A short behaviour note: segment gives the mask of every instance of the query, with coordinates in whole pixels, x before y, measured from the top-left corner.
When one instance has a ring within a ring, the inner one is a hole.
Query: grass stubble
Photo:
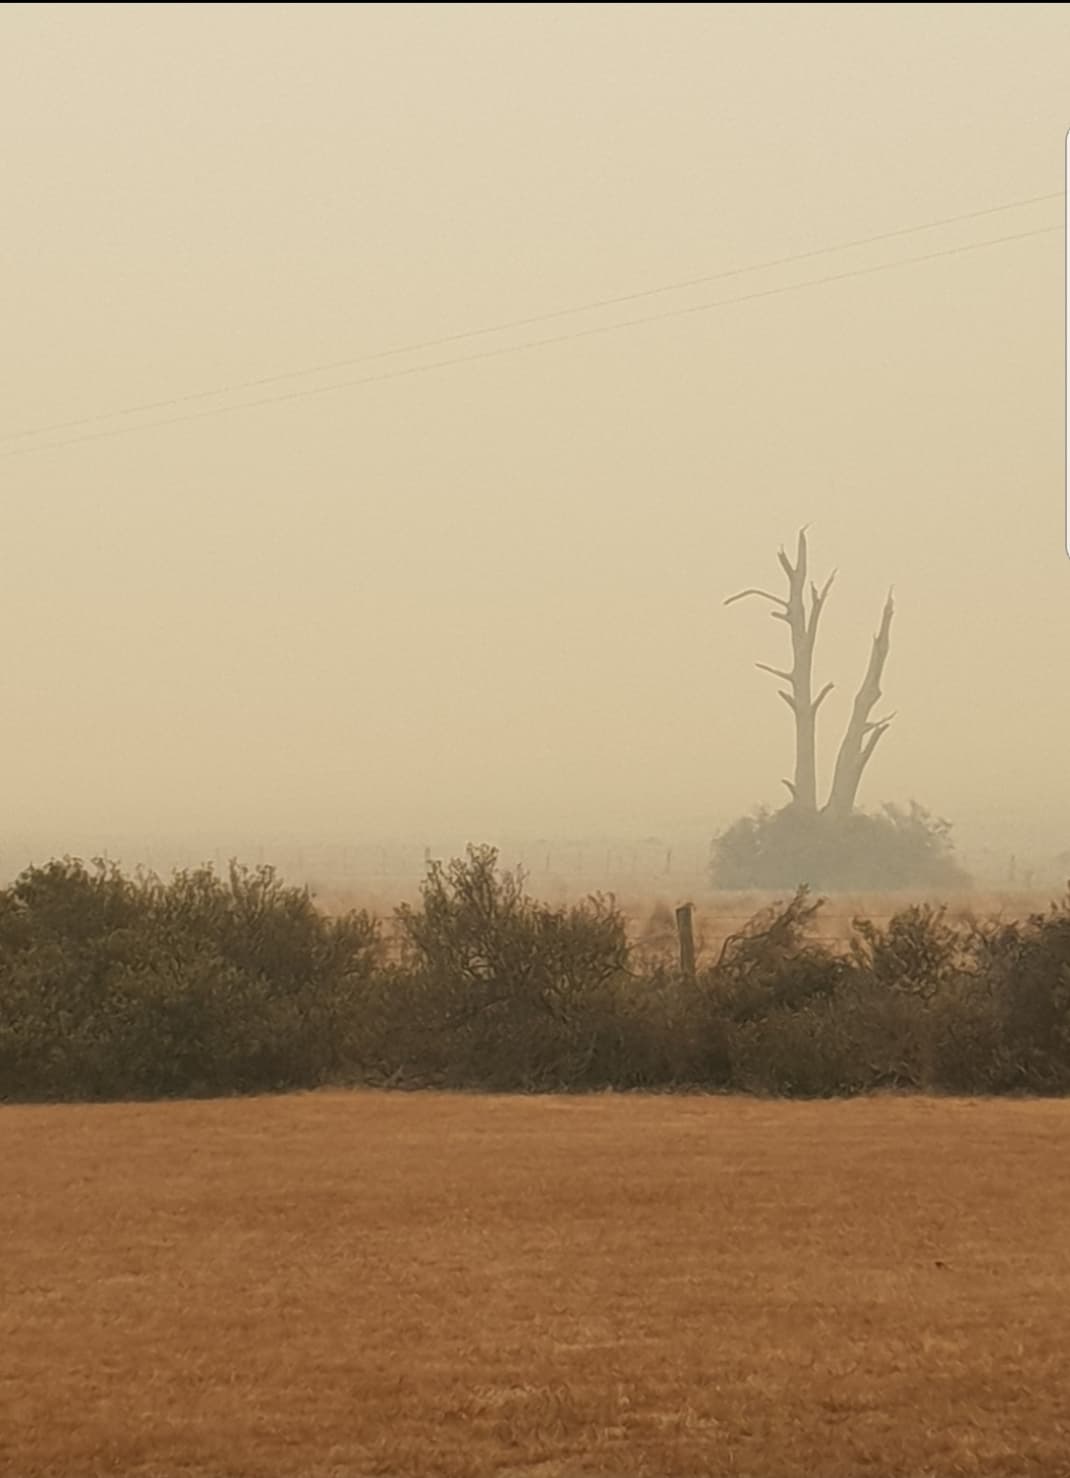
[[[728,1474],[772,1478],[1070,1475],[1070,1103],[884,1097],[825,1103],[663,1096],[517,1097],[332,1091],[227,1101],[0,1108],[4,1193],[0,1202],[0,1469],[5,1478],[351,1478],[685,1477]]]

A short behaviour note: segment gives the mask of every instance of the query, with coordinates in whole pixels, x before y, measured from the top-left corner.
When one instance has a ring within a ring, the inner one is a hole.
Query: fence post
[[[696,968],[693,923],[693,904],[687,903],[676,909],[675,913],[679,938],[681,970],[686,979],[694,981],[696,973]]]

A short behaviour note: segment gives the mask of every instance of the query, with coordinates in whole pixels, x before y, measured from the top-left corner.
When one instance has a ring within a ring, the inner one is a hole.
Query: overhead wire
[[[738,305],[1063,231],[1062,223],[995,237],[750,292],[524,341],[417,365],[407,365],[385,371],[190,412],[0,451],[2,460],[128,434],[336,392],[365,385],[418,375],[571,341]],[[576,306],[379,351],[302,370],[290,371],[118,410],[3,434],[0,441],[19,440],[226,394],[234,394],[291,379],[416,352],[652,296],[811,259],[820,256],[1061,197],[1061,191],[983,210],[798,254]]]

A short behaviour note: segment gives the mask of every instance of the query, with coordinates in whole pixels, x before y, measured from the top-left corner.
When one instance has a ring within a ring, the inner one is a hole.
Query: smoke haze
[[[818,721],[819,785],[823,793],[888,586],[897,594],[885,704],[899,714],[863,781],[861,804],[919,799],[973,845],[1051,853],[1070,845],[1065,779],[1070,693],[1063,671],[1070,602],[1063,485],[1063,233],[1063,158],[1070,9],[1045,5],[275,5],[6,5],[1,16],[3,418],[2,441],[4,868],[34,848],[89,851],[113,836],[219,844],[282,834],[297,842],[610,835],[698,840],[758,802],[780,804],[791,761],[791,718],[754,661],[785,665],[786,633],[756,601],[724,609],[723,598],[748,585],[781,588],[775,550],[809,522],[814,577],[840,571],[824,615],[814,680],[837,683]],[[468,339],[452,336],[788,257],[792,262]],[[194,400],[184,397],[449,337],[451,343]],[[1035,203],[923,230],[929,223],[1026,200]],[[66,423],[168,400],[131,416]]]

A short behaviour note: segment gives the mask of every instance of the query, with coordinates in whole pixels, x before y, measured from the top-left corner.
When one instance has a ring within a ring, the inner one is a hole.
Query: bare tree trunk
[[[881,696],[880,683],[890,644],[890,627],[894,609],[892,595],[890,591],[885,604],[879,630],[874,638],[869,661],[863,681],[855,699],[852,714],[838,754],[829,798],[823,810],[833,818],[843,819],[852,813],[862,775],[878,742],[894,718],[894,714],[872,722],[869,716]]]
[[[726,600],[726,605],[751,595],[758,595],[780,608],[771,612],[772,617],[788,624],[791,637],[793,662],[789,672],[760,663],[755,665],[787,683],[789,688],[778,691],[793,713],[796,732],[796,751],[794,781],[784,781],[792,797],[792,804],[800,811],[816,813],[816,715],[820,705],[834,685],[827,683],[816,698],[812,698],[812,666],[818,620],[836,573],[831,574],[820,591],[810,583],[811,605],[807,614],[805,600],[808,564],[805,527],[799,534],[796,559],[793,565],[782,547],[778,552],[778,559],[788,578],[788,595],[786,599],[761,590],[748,589]]]

